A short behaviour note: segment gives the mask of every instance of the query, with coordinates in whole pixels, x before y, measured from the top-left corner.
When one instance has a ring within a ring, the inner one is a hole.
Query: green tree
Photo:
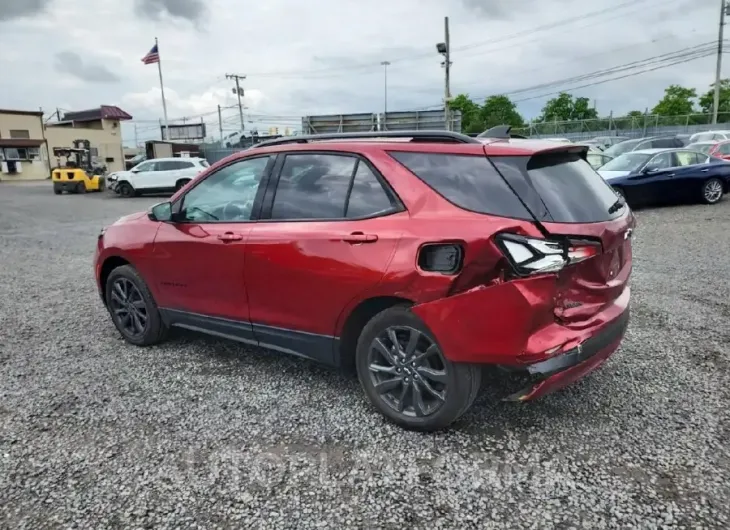
[[[472,101],[467,94],[459,94],[449,102],[449,108],[453,110],[457,110],[461,111],[462,132],[467,133],[478,133],[483,132],[485,128],[481,114],[479,105]]]
[[[577,120],[582,120],[597,119],[598,115],[597,110],[591,106],[589,98],[581,97],[577,97],[573,103],[573,107],[570,119]]]
[[[652,113],[661,116],[680,116],[690,114],[694,112],[694,100],[697,96],[696,89],[683,87],[679,85],[671,85],[665,89],[665,95],[652,110]]]
[[[720,83],[719,113],[730,113],[730,79],[722,79]],[[699,98],[699,105],[703,113],[710,113],[713,111],[714,93],[714,88],[715,84],[714,83],[710,85],[711,89]]]
[[[571,95],[562,91],[558,96],[547,101],[542,110],[540,121],[565,121],[570,120],[573,107],[573,99]]]
[[[627,117],[634,117],[632,118],[642,117],[644,116],[644,112],[637,110],[633,110],[627,113]]]
[[[572,95],[562,91],[558,96],[547,101],[542,110],[542,114],[539,120],[544,122],[560,121],[597,119],[598,115],[597,110],[590,106],[590,99],[582,97],[574,99]]]
[[[489,96],[485,101],[480,110],[481,119],[485,129],[499,125],[510,125],[514,127],[524,127],[525,123],[523,118],[517,110],[515,104],[505,95]]]

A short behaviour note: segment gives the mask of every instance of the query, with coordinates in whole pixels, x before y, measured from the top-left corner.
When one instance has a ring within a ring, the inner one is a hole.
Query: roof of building
[[[22,115],[39,116],[43,116],[43,111],[29,111],[13,109],[0,109],[0,114]]]
[[[98,108],[78,111],[66,112],[64,113],[62,121],[74,121],[78,122],[89,121],[95,121],[103,119],[118,120],[129,120],[133,119],[132,116],[116,106],[107,105],[103,105]]]

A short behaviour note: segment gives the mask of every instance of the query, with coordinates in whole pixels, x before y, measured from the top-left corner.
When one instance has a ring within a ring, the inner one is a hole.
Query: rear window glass
[[[447,200],[457,206],[474,212],[521,219],[532,219],[532,216],[485,156],[459,155],[430,153],[400,152],[390,151],[389,155],[395,159]]]
[[[491,157],[495,165],[530,207],[540,220],[562,223],[580,223],[605,221],[618,217],[624,213],[622,208],[612,214],[608,212],[611,207],[617,200],[617,196],[600,175],[577,153],[551,153],[537,155],[530,157]],[[527,182],[527,186],[518,182],[523,179]]]

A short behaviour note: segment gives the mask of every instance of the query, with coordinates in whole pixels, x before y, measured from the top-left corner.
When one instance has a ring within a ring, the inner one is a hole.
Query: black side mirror
[[[642,173],[648,174],[646,173],[651,173],[655,172],[659,170],[659,168],[654,166],[646,166],[642,171]]]
[[[170,201],[156,204],[149,210],[148,215],[149,219],[153,221],[164,222],[168,222],[172,221],[172,205]]]

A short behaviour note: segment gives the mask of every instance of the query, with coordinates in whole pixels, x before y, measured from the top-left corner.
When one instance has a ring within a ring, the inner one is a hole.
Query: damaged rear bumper
[[[620,317],[589,339],[568,351],[547,360],[529,365],[523,370],[527,375],[527,384],[519,391],[504,399],[510,401],[524,401],[537,398],[560,389],[578,380],[599,367],[617,350],[629,324],[631,310],[627,309]]]

